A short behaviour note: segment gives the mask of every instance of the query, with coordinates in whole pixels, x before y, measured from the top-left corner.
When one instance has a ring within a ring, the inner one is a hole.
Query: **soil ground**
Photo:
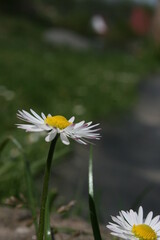
[[[34,227],[32,223],[31,215],[29,211],[25,209],[16,209],[4,207],[0,207],[0,240],[36,240],[35,232]],[[81,219],[77,218],[65,218],[65,219],[58,216],[56,216],[51,219],[51,225],[55,230],[56,228],[56,232],[54,236],[54,240],[93,240],[93,237],[91,227],[89,224]],[[104,237],[105,240],[107,236],[107,230],[104,225],[102,229],[102,233]]]

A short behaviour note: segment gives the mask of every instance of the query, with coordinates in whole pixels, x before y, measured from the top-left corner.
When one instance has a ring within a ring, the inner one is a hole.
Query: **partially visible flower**
[[[47,143],[51,141],[57,136],[55,135],[60,134],[61,141],[66,145],[70,144],[68,137],[73,139],[79,143],[83,144],[87,144],[88,143],[88,139],[100,139],[100,134],[96,132],[100,130],[101,129],[97,128],[96,128],[99,124],[90,125],[93,123],[91,122],[85,123],[85,121],[82,121],[78,123],[73,123],[75,119],[75,117],[71,117],[68,121],[65,117],[59,115],[53,116],[50,115],[50,114],[46,117],[44,113],[43,114],[42,112],[40,117],[36,112],[31,109],[30,108],[31,113],[28,112],[24,110],[20,111],[18,111],[17,116],[20,119],[29,123],[30,124],[17,124],[17,127],[26,130],[26,132],[40,132],[45,131],[48,133],[45,139]]]
[[[139,207],[138,213],[137,213],[131,209],[131,210],[126,212],[124,211],[120,211],[119,215],[116,217],[112,216],[113,223],[110,222],[107,226],[111,231],[111,234],[120,238],[130,240],[128,239],[134,240],[138,240],[136,239],[143,240],[159,240],[160,238],[160,217],[159,215],[153,218],[153,211],[149,212],[146,218],[143,217],[143,208]]]

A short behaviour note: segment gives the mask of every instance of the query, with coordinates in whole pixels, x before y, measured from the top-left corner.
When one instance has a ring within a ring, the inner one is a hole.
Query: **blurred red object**
[[[130,20],[130,26],[134,33],[138,35],[142,35],[141,36],[145,35],[149,32],[151,23],[151,17],[149,13],[145,9],[138,7],[137,7],[133,9],[131,13]]]

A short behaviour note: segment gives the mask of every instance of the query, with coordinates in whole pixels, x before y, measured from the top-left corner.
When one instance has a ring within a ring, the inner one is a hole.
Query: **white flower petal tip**
[[[73,117],[71,117],[68,121],[71,123],[73,123],[75,119],[74,115]]]
[[[65,145],[69,145],[70,143],[65,133],[61,132],[63,133],[60,133],[60,137],[63,144],[64,143]]]
[[[130,240],[139,240],[137,239],[146,240],[160,240],[160,217],[159,215],[157,216],[152,219],[153,216],[153,212],[149,212],[146,218],[143,218],[143,208],[139,207],[138,213],[132,210],[126,212],[124,211],[120,211],[119,216],[113,217],[115,216],[111,216],[113,223],[109,222],[109,223],[106,227],[111,230],[111,234],[120,238]]]
[[[45,131],[48,135],[44,138],[46,142],[50,142],[54,139],[57,134],[60,134],[60,138],[63,144],[68,145],[70,144],[69,138],[70,138],[76,141],[81,144],[87,145],[87,143],[91,143],[90,140],[100,140],[101,138],[100,134],[98,133],[101,129],[99,128],[95,128],[100,124],[93,124],[92,126],[92,122],[88,122],[82,121],[78,123],[74,123],[75,117],[71,117],[68,121],[65,117],[59,115],[55,116],[50,115],[52,114],[45,115],[42,111],[41,115],[38,115],[34,110],[30,109],[30,112],[23,110],[22,111],[18,110],[17,117],[21,120],[27,122],[24,124],[16,124],[18,129],[19,128],[24,130],[27,132],[41,132]]]

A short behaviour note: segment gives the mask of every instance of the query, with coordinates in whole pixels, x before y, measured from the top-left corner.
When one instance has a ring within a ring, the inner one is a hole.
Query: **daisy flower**
[[[143,208],[139,207],[138,213],[132,210],[126,212],[124,211],[120,211],[119,215],[116,217],[112,216],[113,223],[110,222],[107,226],[111,231],[111,234],[120,238],[130,240],[138,240],[136,239],[143,240],[159,240],[160,238],[160,217],[159,215],[153,218],[153,211],[149,212],[146,218],[143,217]]]
[[[100,130],[101,129],[97,128],[96,127],[100,124],[96,124],[92,125],[92,122],[88,122],[82,121],[78,123],[74,123],[75,117],[71,117],[68,121],[64,116],[57,115],[53,116],[50,114],[46,116],[43,112],[40,117],[36,112],[31,109],[30,108],[30,113],[24,110],[20,111],[18,111],[17,116],[20,119],[28,123],[29,124],[17,124],[17,127],[26,130],[26,132],[39,132],[46,131],[47,135],[45,139],[46,143],[51,141],[55,138],[57,134],[60,134],[61,141],[66,145],[70,144],[68,137],[73,139],[79,143],[83,144],[87,144],[88,143],[88,139],[100,139],[100,134],[96,132]]]

